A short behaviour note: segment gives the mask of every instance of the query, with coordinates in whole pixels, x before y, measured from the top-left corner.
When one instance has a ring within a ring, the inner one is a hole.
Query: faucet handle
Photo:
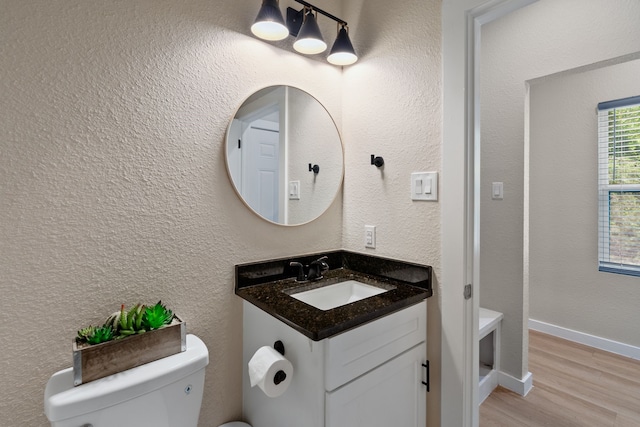
[[[309,268],[308,280],[318,280],[322,278],[324,273],[329,270],[329,266],[327,262],[328,258],[326,255],[320,258],[311,262]]]
[[[327,256],[323,256],[312,263],[320,266],[320,270],[322,274],[323,273],[329,270],[328,258]]]

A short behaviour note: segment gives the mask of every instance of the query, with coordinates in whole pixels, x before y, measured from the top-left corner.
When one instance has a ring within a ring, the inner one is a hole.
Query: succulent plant
[[[117,334],[121,337],[123,337],[139,333],[144,333],[146,331],[143,325],[143,321],[145,314],[145,306],[141,304],[134,305],[129,311],[126,311],[123,303],[117,322]]]
[[[167,309],[160,300],[157,304],[148,307],[139,303],[126,311],[123,303],[120,309],[110,315],[102,326],[98,327],[91,326],[79,330],[76,338],[78,342],[85,342],[91,344],[95,344],[100,343],[114,339],[119,339],[136,334],[140,334],[151,330],[158,329],[171,322],[174,316],[172,311]]]
[[[97,344],[112,340],[113,338],[113,328],[109,325],[104,325],[99,327],[94,328],[93,333],[87,337],[87,342],[91,344]]]
[[[77,339],[80,341],[85,342],[89,339],[88,338],[94,334],[96,328],[93,326],[89,326],[78,331],[77,335]]]
[[[105,325],[111,325],[114,331],[117,331],[119,324],[120,315],[121,311],[119,310],[113,313],[109,316],[105,322]]]
[[[173,312],[167,308],[159,301],[156,305],[152,306],[146,308],[144,317],[143,322],[145,329],[149,330],[158,329],[165,325],[170,323],[173,318]]]

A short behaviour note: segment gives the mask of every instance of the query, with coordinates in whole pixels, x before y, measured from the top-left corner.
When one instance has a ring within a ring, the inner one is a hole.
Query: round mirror
[[[343,153],[341,140],[334,121],[324,107],[314,98],[304,91],[288,86],[271,86],[263,89],[253,94],[240,106],[227,131],[226,144],[226,163],[229,176],[238,195],[249,208],[266,220],[283,225],[297,225],[309,222],[320,216],[334,201],[343,180]]]

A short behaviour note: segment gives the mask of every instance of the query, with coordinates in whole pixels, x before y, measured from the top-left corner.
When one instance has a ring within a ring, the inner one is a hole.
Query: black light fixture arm
[[[335,21],[344,26],[348,26],[347,22],[321,9],[320,9],[313,5],[303,0],[293,0],[305,6],[310,8],[318,13],[319,13]]]

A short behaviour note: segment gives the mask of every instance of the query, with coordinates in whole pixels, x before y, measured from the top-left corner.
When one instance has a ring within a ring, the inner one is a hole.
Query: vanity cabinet
[[[426,359],[426,300],[337,335],[318,341],[314,341],[246,301],[244,306],[243,360],[244,364],[243,389],[243,410],[246,420],[254,427],[347,427],[356,426],[379,427],[424,427],[426,422],[426,372],[423,366]],[[278,398],[268,398],[258,387],[250,388],[246,366],[255,351],[265,345],[272,345],[279,340],[284,343],[285,357],[293,363],[294,371],[290,387]]]
[[[374,426],[424,427],[426,418],[426,389],[421,380],[423,373],[422,363],[425,359],[426,345],[423,343],[390,360],[372,371],[334,391],[326,393],[326,400],[325,427]]]

